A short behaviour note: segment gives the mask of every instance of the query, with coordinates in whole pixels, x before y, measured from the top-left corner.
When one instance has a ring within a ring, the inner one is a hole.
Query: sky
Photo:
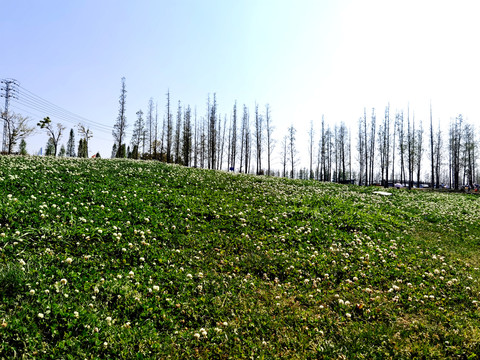
[[[46,116],[66,126],[67,132],[61,143],[67,144],[69,129],[83,121],[94,133],[89,145],[90,155],[99,152],[104,157],[110,157],[113,142],[112,129],[118,115],[121,78],[125,76],[127,93],[126,106],[130,135],[138,109],[146,112],[150,97],[158,105],[159,119],[164,118],[167,90],[175,107],[178,102],[196,109],[199,117],[205,115],[207,98],[216,94],[219,113],[230,118],[235,100],[240,108],[245,103],[253,114],[256,103],[262,112],[269,103],[276,141],[275,160],[279,169],[279,144],[291,124],[296,128],[300,166],[308,166],[308,129],[313,121],[318,143],[322,115],[331,125],[345,122],[355,139],[358,119],[366,108],[369,115],[374,107],[380,119],[388,103],[392,112],[409,108],[416,119],[428,121],[431,102],[434,122],[446,129],[450,119],[460,113],[474,124],[480,119],[480,53],[478,45],[480,3],[476,1],[410,0],[169,0],[42,0],[0,0],[2,53],[0,60],[0,79],[13,78],[20,83],[18,99],[11,99],[10,109],[30,118],[33,126]],[[39,131],[27,139],[28,151],[33,154],[46,145],[47,135]]]

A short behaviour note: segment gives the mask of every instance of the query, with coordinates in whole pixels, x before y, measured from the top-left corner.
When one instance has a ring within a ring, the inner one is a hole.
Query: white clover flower
[[[186,276],[189,280],[190,278],[191,280],[192,276],[191,274],[187,274]]]
[[[132,271],[129,272],[129,277],[133,278],[134,276],[134,272]]]
[[[19,262],[22,266],[25,266],[26,264],[26,262],[22,259],[20,259]]]
[[[74,311],[74,316],[75,318],[79,318],[79,313],[76,311]]]
[[[44,318],[44,314],[42,313],[38,313],[38,315],[37,316],[42,319]]]
[[[140,257],[139,261],[140,260],[142,262],[146,261],[145,260],[145,258],[144,257]]]
[[[193,336],[197,339],[201,338],[200,337],[200,334],[198,333],[194,333]]]
[[[30,295],[34,295],[35,294],[35,290],[31,289],[33,290],[30,290],[29,294],[30,292]]]
[[[64,261],[69,264],[71,264],[73,260],[73,259],[69,257],[70,258],[68,258]]]
[[[67,280],[64,278],[63,277],[60,281],[60,282],[62,285],[66,285],[67,284]]]
[[[153,285],[153,290],[155,291],[159,291],[159,289],[160,289],[158,285]]]

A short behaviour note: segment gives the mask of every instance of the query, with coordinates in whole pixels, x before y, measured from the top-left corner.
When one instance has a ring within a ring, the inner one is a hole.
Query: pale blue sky
[[[431,99],[436,120],[446,122],[460,112],[472,120],[480,117],[480,53],[478,45],[480,3],[473,1],[435,1],[341,0],[337,1],[277,0],[205,0],[149,1],[89,0],[0,1],[2,46],[0,61],[0,78],[16,78],[23,88],[63,108],[101,125],[91,127],[94,132],[90,152],[100,151],[103,156],[109,156],[113,142],[111,131],[117,116],[121,77],[126,76],[127,98],[127,120],[131,128],[138,110],[146,111],[151,96],[158,104],[161,120],[165,106],[165,93],[169,88],[174,105],[179,100],[196,108],[199,115],[204,115],[207,95],[216,92],[220,113],[230,115],[235,99],[241,107],[245,102],[253,114],[255,103],[270,104],[276,130],[274,135],[279,141],[292,122],[298,131],[298,147],[306,165],[306,134],[311,120],[318,125],[322,115],[332,124],[344,121],[355,129],[364,107],[377,109],[377,118],[382,116],[388,101],[393,110],[410,106],[419,118],[428,119],[428,107]],[[32,117],[34,123],[46,115],[57,121],[54,115],[31,109],[20,100],[12,102],[12,109]],[[46,143],[46,136],[38,134],[27,140],[30,151],[37,150]],[[61,121],[69,128],[75,124]]]

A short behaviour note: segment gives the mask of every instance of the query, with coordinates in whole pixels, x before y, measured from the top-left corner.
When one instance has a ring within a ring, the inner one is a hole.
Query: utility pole
[[[0,91],[4,91],[6,93],[0,95],[0,97],[5,97],[5,103],[4,112],[0,115],[4,121],[3,135],[2,144],[2,152],[7,152],[8,132],[8,118],[9,98],[17,98],[16,95],[18,92],[16,88],[19,85],[17,81],[13,79],[4,79],[0,81],[1,86]]]

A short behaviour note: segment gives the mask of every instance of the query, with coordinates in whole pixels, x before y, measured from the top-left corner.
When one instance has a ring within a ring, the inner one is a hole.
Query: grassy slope
[[[46,358],[252,358],[417,358],[477,357],[480,353],[479,268],[478,248],[480,241],[480,198],[470,195],[392,190],[392,197],[375,196],[370,188],[230,174],[147,162],[7,157],[0,157],[0,321],[0,358],[19,356]]]

